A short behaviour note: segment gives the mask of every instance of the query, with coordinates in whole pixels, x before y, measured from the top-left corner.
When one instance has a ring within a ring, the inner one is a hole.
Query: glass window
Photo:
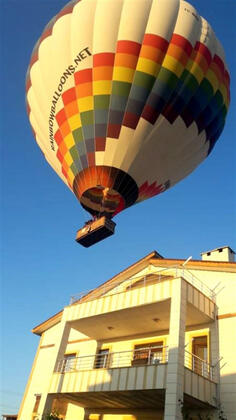
[[[100,349],[96,355],[95,358],[95,368],[107,368],[108,366],[109,349]]]
[[[133,358],[132,365],[156,364],[158,364],[161,360],[162,362],[163,354],[163,342],[161,341],[159,342],[155,342],[137,345],[135,345],[134,353]]]
[[[76,366],[76,353],[73,353],[69,354],[65,354],[64,356],[62,370],[63,373],[75,370]]]

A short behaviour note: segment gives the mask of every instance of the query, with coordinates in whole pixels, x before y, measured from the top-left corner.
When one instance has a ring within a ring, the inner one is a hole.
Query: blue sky
[[[209,21],[224,47],[231,76],[231,91],[232,99],[225,129],[212,154],[193,174],[163,194],[129,209],[116,217],[116,235],[89,249],[84,249],[74,241],[75,233],[88,217],[75,198],[44,160],[34,140],[25,111],[25,75],[32,49],[47,22],[57,13],[66,2],[62,0],[0,0],[1,14],[0,30],[1,80],[2,89],[0,102],[1,162],[1,228],[2,234],[1,271],[1,357],[3,378],[0,384],[0,413],[17,413],[39,339],[29,331],[36,325],[58,311],[68,303],[71,295],[93,288],[155,249],[166,258],[186,258],[191,255],[196,259],[200,258],[200,252],[226,245],[236,248],[236,193],[235,170],[236,165],[235,90],[235,79],[236,5],[235,0],[191,0],[199,13]]]

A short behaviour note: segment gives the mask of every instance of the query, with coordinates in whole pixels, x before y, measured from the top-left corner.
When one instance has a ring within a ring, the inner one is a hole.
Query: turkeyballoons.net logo
[[[56,106],[58,101],[62,94],[64,87],[65,84],[68,78],[75,73],[76,69],[81,61],[92,55],[92,54],[89,49],[89,47],[85,48],[79,52],[74,60],[73,64],[69,65],[65,71],[63,73],[61,77],[57,88],[54,92],[52,99],[49,117],[49,133],[50,145],[52,150],[55,151],[54,140],[54,131],[53,129],[54,125],[54,121],[56,113]]]

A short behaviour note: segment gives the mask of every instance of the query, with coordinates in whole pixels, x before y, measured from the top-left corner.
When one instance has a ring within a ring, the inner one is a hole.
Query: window
[[[69,354],[65,354],[64,357],[62,366],[61,371],[62,373],[71,371],[75,370],[76,366],[77,359],[76,358],[76,353],[73,353]]]
[[[154,342],[145,344],[137,345],[135,346],[133,359],[132,364],[132,366],[142,365],[149,364],[158,364],[163,358],[163,343],[162,341],[160,342]]]
[[[96,355],[95,358],[95,366],[93,366],[97,369],[98,368],[107,368],[108,366],[109,349],[100,349]]]

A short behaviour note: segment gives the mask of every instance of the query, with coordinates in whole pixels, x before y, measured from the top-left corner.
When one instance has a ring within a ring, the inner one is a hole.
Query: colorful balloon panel
[[[189,3],[181,0],[137,0],[134,5],[133,0],[73,0],[49,22],[33,51],[26,79],[26,94],[27,110],[36,140],[49,163],[74,193],[84,208],[94,215],[102,214],[111,217],[128,207],[163,192],[192,172],[211,152],[223,129],[230,100],[229,86],[230,80],[222,47],[209,24]]]

